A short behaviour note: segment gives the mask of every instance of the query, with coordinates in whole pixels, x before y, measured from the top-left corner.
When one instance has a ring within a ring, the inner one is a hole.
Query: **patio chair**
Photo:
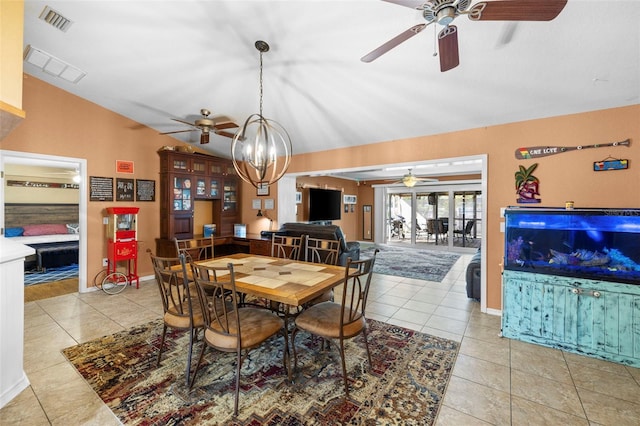
[[[465,241],[468,241],[468,236],[470,236],[472,231],[475,224],[475,220],[469,220],[464,227],[464,229],[460,230],[454,230],[454,235],[458,236],[460,238],[464,238]]]

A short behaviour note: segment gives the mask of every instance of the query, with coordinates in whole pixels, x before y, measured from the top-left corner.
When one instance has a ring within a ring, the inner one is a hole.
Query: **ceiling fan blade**
[[[173,118],[172,119],[172,120],[185,124],[189,125],[190,126],[195,127],[194,124],[194,123],[179,119]]]
[[[182,130],[174,131],[159,133],[160,135],[164,135],[171,134],[187,132],[191,132],[197,129],[190,129],[188,130]]]
[[[200,140],[200,144],[208,144],[209,142],[209,133],[207,132],[202,132],[201,135]]]
[[[459,55],[457,31],[457,27],[453,25],[449,25],[442,30],[438,35],[438,41],[441,72],[445,72],[458,66],[459,64]]]
[[[398,5],[408,7],[414,9],[422,10],[424,5],[424,1],[420,0],[382,0],[384,1]]]
[[[224,129],[235,128],[239,127],[236,123],[232,122],[223,122],[221,123],[217,123],[214,125],[214,129]]]
[[[420,24],[414,26],[395,37],[372,51],[361,58],[361,61],[366,62],[371,62],[395,47],[412,37],[416,35],[424,29],[428,24]]]
[[[225,137],[232,138],[236,135],[235,134],[228,132],[214,129],[214,132],[218,135]]]
[[[478,21],[483,20],[525,21],[549,21],[555,18],[562,11],[568,0],[498,0],[489,2],[480,2],[474,5],[469,11],[469,19]]]

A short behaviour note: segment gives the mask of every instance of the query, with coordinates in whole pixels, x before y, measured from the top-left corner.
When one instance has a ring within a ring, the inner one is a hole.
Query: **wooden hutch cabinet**
[[[157,243],[157,254],[163,256],[175,256],[173,238],[186,239],[202,234],[202,229],[194,229],[194,215],[195,201],[206,200],[211,209],[212,222],[216,225],[216,236],[233,236],[233,224],[240,222],[240,208],[239,179],[230,160],[197,153],[187,153],[170,150],[160,150],[159,154],[160,158],[160,238]]]

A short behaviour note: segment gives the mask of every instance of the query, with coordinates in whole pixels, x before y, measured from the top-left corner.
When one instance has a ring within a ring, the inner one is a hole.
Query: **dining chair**
[[[285,236],[273,234],[272,236],[271,249],[271,257],[295,260],[302,260],[302,236],[295,237],[291,236]]]
[[[184,253],[176,258],[156,257],[148,250],[150,255],[163,306],[163,330],[156,365],[160,365],[167,329],[170,328],[189,331],[189,345],[185,377],[187,386],[189,386],[191,363],[194,342],[198,332],[204,328],[204,321],[200,305],[197,300],[197,295],[191,295]]]
[[[372,364],[368,343],[367,326],[365,315],[366,304],[374,265],[378,249],[376,249],[372,257],[368,259],[353,261],[349,258],[345,270],[345,275],[340,303],[329,301],[314,305],[302,311],[295,319],[295,325],[291,336],[294,358],[294,369],[297,364],[297,355],[295,343],[295,337],[300,330],[306,331],[313,335],[319,336],[325,339],[332,339],[339,340],[339,349],[341,360],[346,399],[349,395],[344,346],[345,341],[363,333],[370,369]]]
[[[304,260],[303,247],[304,247],[303,243],[304,237],[303,235],[297,237],[272,234],[271,247],[271,257],[294,260]],[[280,303],[272,301],[267,301],[273,311],[275,311],[284,314],[285,307]]]
[[[174,238],[175,245],[177,254],[184,254],[187,262],[189,262],[210,259],[214,257],[214,242],[213,237],[202,237],[204,238],[181,239]]]
[[[334,265],[338,265],[340,250],[340,242],[337,240],[333,240],[313,238],[303,234],[303,239],[302,243],[304,256],[304,260],[308,262]],[[305,306],[306,307],[326,301],[333,301],[333,289],[329,289],[321,295],[308,302]]]
[[[308,262],[336,265],[338,264],[340,247],[340,242],[337,240],[333,240],[314,238],[305,235],[303,238],[303,244],[304,260]]]
[[[286,336],[284,332],[284,321],[271,311],[265,308],[241,306],[240,297],[236,290],[233,264],[229,263],[226,268],[198,265],[191,263],[192,272],[196,285],[199,301],[205,324],[204,340],[196,368],[191,381],[191,388],[195,382],[206,348],[210,347],[222,352],[236,353],[236,372],[234,416],[238,416],[238,411],[240,380],[240,374],[244,357],[248,355],[249,350],[258,347],[277,333],[282,332],[284,339],[284,344],[287,345]],[[287,366],[283,358],[283,364],[286,370]],[[214,275],[218,280],[213,280]]]

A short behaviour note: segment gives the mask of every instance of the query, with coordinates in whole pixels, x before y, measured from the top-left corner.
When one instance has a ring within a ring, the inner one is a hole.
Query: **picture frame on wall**
[[[343,203],[351,205],[352,204],[356,204],[357,202],[357,196],[355,195],[343,195]]]
[[[268,196],[269,194],[269,186],[265,184],[259,184],[257,188],[257,196]]]

